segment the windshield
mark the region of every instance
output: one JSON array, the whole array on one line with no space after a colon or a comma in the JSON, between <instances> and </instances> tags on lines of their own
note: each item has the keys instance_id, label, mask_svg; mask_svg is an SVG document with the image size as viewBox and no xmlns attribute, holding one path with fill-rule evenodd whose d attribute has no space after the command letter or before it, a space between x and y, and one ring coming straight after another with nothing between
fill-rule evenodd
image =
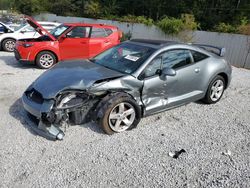
<instances>
[{"instance_id":1,"label":"windshield","mask_svg":"<svg viewBox=\"0 0 250 188\"><path fill-rule=\"evenodd\" d=\"M69 26L63 25L59 25L59 26L51 30L50 33L56 38L57 38L69 28Z\"/></svg>"},{"instance_id":2,"label":"windshield","mask_svg":"<svg viewBox=\"0 0 250 188\"><path fill-rule=\"evenodd\" d=\"M21 29L22 28L28 24L26 23L20 23L22 24L14 28L15 31L17 31Z\"/></svg>"},{"instance_id":3,"label":"windshield","mask_svg":"<svg viewBox=\"0 0 250 188\"><path fill-rule=\"evenodd\" d=\"M127 74L131 74L138 69L151 54L155 51L153 48L142 46L137 45L129 43L123 43L110 49L98 55L92 59L90 60L97 64L101 65L110 69L123 73Z\"/></svg>"}]
</instances>

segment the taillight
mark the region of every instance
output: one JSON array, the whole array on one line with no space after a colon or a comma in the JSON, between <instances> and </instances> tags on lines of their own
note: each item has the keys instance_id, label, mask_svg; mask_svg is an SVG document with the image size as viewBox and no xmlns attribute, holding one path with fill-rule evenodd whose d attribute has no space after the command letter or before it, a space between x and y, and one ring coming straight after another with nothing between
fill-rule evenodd
<instances>
[{"instance_id":1,"label":"taillight","mask_svg":"<svg viewBox=\"0 0 250 188\"><path fill-rule=\"evenodd\" d=\"M123 36L123 32L120 30L118 30L118 39L120 40L122 37Z\"/></svg>"}]
</instances>

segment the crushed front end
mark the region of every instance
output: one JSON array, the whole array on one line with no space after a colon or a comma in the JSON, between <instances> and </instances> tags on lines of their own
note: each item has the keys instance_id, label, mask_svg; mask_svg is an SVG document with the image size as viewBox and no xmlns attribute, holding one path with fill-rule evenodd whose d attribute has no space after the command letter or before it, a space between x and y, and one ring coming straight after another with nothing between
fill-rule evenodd
<instances>
[{"instance_id":1,"label":"crushed front end","mask_svg":"<svg viewBox=\"0 0 250 188\"><path fill-rule=\"evenodd\" d=\"M38 91L33 88L28 88L24 93L22 97L23 106L30 114L36 117L39 121L38 125L31 127L36 133L50 140L62 140L64 136L64 131L68 125L77 125L85 123L91 121L91 116L93 116L94 109L95 105L98 101L94 96L87 93L83 91L65 91L58 94L56 98L52 99L44 99L42 95Z\"/></svg>"}]
</instances>

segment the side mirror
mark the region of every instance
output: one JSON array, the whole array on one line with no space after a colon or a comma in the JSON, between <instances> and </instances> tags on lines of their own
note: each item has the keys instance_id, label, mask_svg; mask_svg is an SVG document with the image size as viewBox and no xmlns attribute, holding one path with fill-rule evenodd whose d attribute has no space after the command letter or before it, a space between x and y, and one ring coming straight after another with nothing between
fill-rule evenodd
<instances>
[{"instance_id":1,"label":"side mirror","mask_svg":"<svg viewBox=\"0 0 250 188\"><path fill-rule=\"evenodd\" d=\"M176 71L174 69L170 68L164 68L161 73L162 73L163 76L175 76L176 75Z\"/></svg>"},{"instance_id":2,"label":"side mirror","mask_svg":"<svg viewBox=\"0 0 250 188\"><path fill-rule=\"evenodd\" d=\"M28 31L25 30L22 30L20 31L22 34Z\"/></svg>"}]
</instances>

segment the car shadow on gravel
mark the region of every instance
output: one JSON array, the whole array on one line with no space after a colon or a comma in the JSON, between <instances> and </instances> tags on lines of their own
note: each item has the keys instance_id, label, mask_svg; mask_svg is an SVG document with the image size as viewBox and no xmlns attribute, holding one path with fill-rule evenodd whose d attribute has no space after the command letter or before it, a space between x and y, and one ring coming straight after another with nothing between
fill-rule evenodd
<instances>
[{"instance_id":1,"label":"car shadow on gravel","mask_svg":"<svg viewBox=\"0 0 250 188\"><path fill-rule=\"evenodd\" d=\"M0 56L0 61L2 61L7 65L15 68L28 69L33 68L37 68L34 64L30 64L26 63L28 64L18 62L15 58L14 56L6 56L2 55L4 56Z\"/></svg>"},{"instance_id":2,"label":"car shadow on gravel","mask_svg":"<svg viewBox=\"0 0 250 188\"><path fill-rule=\"evenodd\" d=\"M14 102L10 107L9 110L9 114L20 122L25 128L26 129L32 134L35 135L37 135L30 127L29 125L32 123L34 124L35 123L35 119L30 119L30 118L27 112L23 109L22 102L21 98L20 98Z\"/></svg>"},{"instance_id":3,"label":"car shadow on gravel","mask_svg":"<svg viewBox=\"0 0 250 188\"><path fill-rule=\"evenodd\" d=\"M38 120L33 116L26 112L23 107L21 98L20 98L14 102L10 107L9 110L9 114L20 122L30 133L34 135L38 135L31 127L32 124L38 124ZM90 123L83 124L78 126L88 129L100 134L104 134L104 133L100 126L97 124L93 122L88 122ZM63 128L62 129L63 131Z\"/></svg>"}]
</instances>

